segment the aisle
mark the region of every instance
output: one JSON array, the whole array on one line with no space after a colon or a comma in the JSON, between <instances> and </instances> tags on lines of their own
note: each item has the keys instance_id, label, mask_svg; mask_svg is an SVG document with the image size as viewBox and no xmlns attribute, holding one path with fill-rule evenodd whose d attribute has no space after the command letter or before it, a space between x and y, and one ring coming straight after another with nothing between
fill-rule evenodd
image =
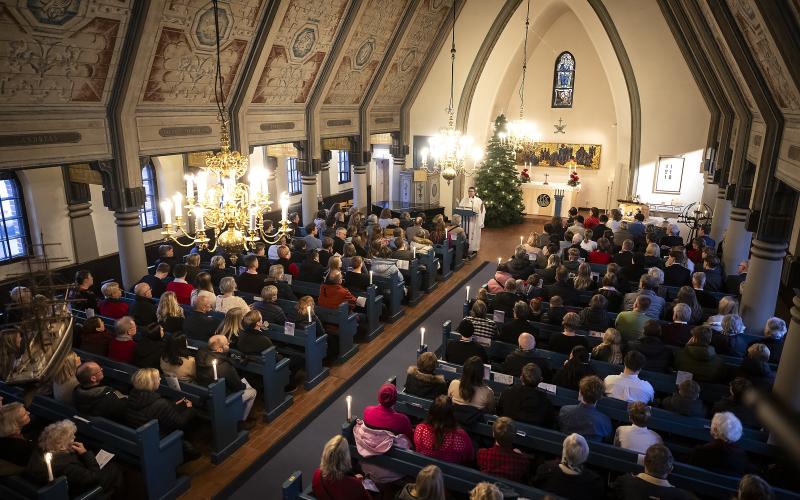
<instances>
[{"instance_id":1,"label":"aisle","mask_svg":"<svg viewBox=\"0 0 800 500\"><path fill-rule=\"evenodd\" d=\"M314 470L318 465L321 452L325 442L339 431L346 417L345 401L343 395L323 411L279 451L262 467L249 478L229 497L235 499L264 498L280 498L280 486L292 472L299 470L303 473L303 486L309 485ZM426 314L424 320L344 392L353 396L353 413L359 416L364 406L376 404L376 394L381 383L394 375L398 377L398 385L404 384L406 368L414 363L415 353L420 341L419 327L426 327L426 342L432 350L439 349L441 342L441 329L443 322L449 319L455 323L461 318L465 292L463 285L432 312L427 312L411 308L406 310L406 314ZM472 294L494 274L495 266L486 264L471 278L464 285L470 285Z\"/></svg>"}]
</instances>

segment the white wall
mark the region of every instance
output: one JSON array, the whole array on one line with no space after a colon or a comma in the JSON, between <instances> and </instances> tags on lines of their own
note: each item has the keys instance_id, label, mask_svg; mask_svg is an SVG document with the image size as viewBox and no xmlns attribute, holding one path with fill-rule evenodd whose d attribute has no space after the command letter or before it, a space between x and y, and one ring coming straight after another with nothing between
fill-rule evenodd
<instances>
[{"instance_id":1,"label":"white wall","mask_svg":"<svg viewBox=\"0 0 800 500\"><path fill-rule=\"evenodd\" d=\"M117 235L114 214L103 205L103 186L91 184L90 189L92 208L92 213L91 215L98 247L98 256L103 256L118 252Z\"/></svg>"},{"instance_id":2,"label":"white wall","mask_svg":"<svg viewBox=\"0 0 800 500\"><path fill-rule=\"evenodd\" d=\"M352 189L352 180L353 176L352 171L352 161L351 164L351 181L340 184L338 176L338 158L339 150L332 150L331 154L332 161L328 170L330 185L331 190L330 195L334 195L347 190Z\"/></svg>"}]
</instances>

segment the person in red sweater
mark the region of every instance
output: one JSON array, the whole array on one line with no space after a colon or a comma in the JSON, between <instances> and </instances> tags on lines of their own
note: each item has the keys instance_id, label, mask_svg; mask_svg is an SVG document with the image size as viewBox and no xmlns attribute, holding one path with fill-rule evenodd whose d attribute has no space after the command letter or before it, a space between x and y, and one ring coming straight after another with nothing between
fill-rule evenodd
<instances>
[{"instance_id":1,"label":"person in red sweater","mask_svg":"<svg viewBox=\"0 0 800 500\"><path fill-rule=\"evenodd\" d=\"M597 249L589 253L588 260L590 263L601 264L608 264L612 262L612 251L610 242L606 237L602 237L597 240Z\"/></svg>"},{"instance_id":2,"label":"person in red sweater","mask_svg":"<svg viewBox=\"0 0 800 500\"><path fill-rule=\"evenodd\" d=\"M101 292L105 298L98 303L98 312L100 316L108 317L114 319L118 319L128 314L129 310L129 304L121 299L122 295L122 290L117 282L107 282L101 286Z\"/></svg>"},{"instance_id":3,"label":"person in red sweater","mask_svg":"<svg viewBox=\"0 0 800 500\"><path fill-rule=\"evenodd\" d=\"M528 456L513 448L513 441L516 431L513 421L507 417L500 417L494 422L492 430L495 442L493 447L478 450L477 457L478 467L482 472L517 482L526 483L531 472L530 468L531 464Z\"/></svg>"},{"instance_id":4,"label":"person in red sweater","mask_svg":"<svg viewBox=\"0 0 800 500\"><path fill-rule=\"evenodd\" d=\"M129 316L124 316L116 321L114 328L116 336L110 341L108 351L108 357L113 360L123 363L132 364L136 343L133 338L137 332L136 324L133 318Z\"/></svg>"},{"instance_id":5,"label":"person in red sweater","mask_svg":"<svg viewBox=\"0 0 800 500\"><path fill-rule=\"evenodd\" d=\"M364 487L362 475L351 475L351 459L348 442L342 435L336 435L326 443L322 453L320 465L313 474L312 485L314 496L320 500L372 500L371 496Z\"/></svg>"},{"instance_id":6,"label":"person in red sweater","mask_svg":"<svg viewBox=\"0 0 800 500\"><path fill-rule=\"evenodd\" d=\"M356 301L356 297L346 288L342 284L342 275L341 271L335 269L330 271L325 282L321 285L318 303L320 307L335 309L341 304L345 302L349 303L351 312L355 309Z\"/></svg>"},{"instance_id":7,"label":"person in red sweater","mask_svg":"<svg viewBox=\"0 0 800 500\"><path fill-rule=\"evenodd\" d=\"M384 383L380 388L378 392L378 405L365 407L363 414L364 423L368 426L374 429L380 429L389 431L397 435L403 434L408 437L409 443L413 441L413 430L409 418L405 415L394 410L394 406L397 400L397 390L395 385L388 383Z\"/></svg>"},{"instance_id":8,"label":"person in red sweater","mask_svg":"<svg viewBox=\"0 0 800 500\"><path fill-rule=\"evenodd\" d=\"M174 266L173 272L174 280L167 284L166 291L171 291L175 293L179 304L190 305L192 292L195 288L186 281L187 269L185 265L181 264L178 264Z\"/></svg>"},{"instance_id":9,"label":"person in red sweater","mask_svg":"<svg viewBox=\"0 0 800 500\"><path fill-rule=\"evenodd\" d=\"M592 229L596 226L600 224L599 215L599 209L596 207L592 207L590 210L590 216L585 219L584 224L585 229Z\"/></svg>"},{"instance_id":10,"label":"person in red sweater","mask_svg":"<svg viewBox=\"0 0 800 500\"><path fill-rule=\"evenodd\" d=\"M414 447L420 453L441 460L458 464L468 464L473 462L474 456L471 438L466 431L458 426L454 412L452 400L447 396L442 395L437 397L431 405L424 421L416 426L414 434Z\"/></svg>"}]
</instances>

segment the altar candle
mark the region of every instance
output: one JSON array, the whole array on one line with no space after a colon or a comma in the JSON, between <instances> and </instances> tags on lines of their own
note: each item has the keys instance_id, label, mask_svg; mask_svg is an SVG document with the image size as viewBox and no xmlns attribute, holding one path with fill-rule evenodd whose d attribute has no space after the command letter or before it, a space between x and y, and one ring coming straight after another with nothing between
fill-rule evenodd
<instances>
[{"instance_id":1,"label":"altar candle","mask_svg":"<svg viewBox=\"0 0 800 500\"><path fill-rule=\"evenodd\" d=\"M174 209L176 218L182 216L183 201L183 197L180 192L176 192L173 197Z\"/></svg>"},{"instance_id":2,"label":"altar candle","mask_svg":"<svg viewBox=\"0 0 800 500\"><path fill-rule=\"evenodd\" d=\"M424 338L425 334L425 327L422 327L421 330L421 339L420 346L424 346L425 344Z\"/></svg>"},{"instance_id":3,"label":"altar candle","mask_svg":"<svg viewBox=\"0 0 800 500\"><path fill-rule=\"evenodd\" d=\"M311 312L311 306L307 306L307 310L308 318L309 323L311 323L312 319Z\"/></svg>"},{"instance_id":4,"label":"altar candle","mask_svg":"<svg viewBox=\"0 0 800 500\"><path fill-rule=\"evenodd\" d=\"M469 301L470 295L470 287L468 284L466 287L466 300Z\"/></svg>"},{"instance_id":5,"label":"altar candle","mask_svg":"<svg viewBox=\"0 0 800 500\"><path fill-rule=\"evenodd\" d=\"M212 359L212 364L214 380L218 380L217 367L217 359Z\"/></svg>"},{"instance_id":6,"label":"altar candle","mask_svg":"<svg viewBox=\"0 0 800 500\"><path fill-rule=\"evenodd\" d=\"M369 282L371 286L373 283L373 272L371 269L369 273L370 282Z\"/></svg>"},{"instance_id":7,"label":"altar candle","mask_svg":"<svg viewBox=\"0 0 800 500\"><path fill-rule=\"evenodd\" d=\"M351 406L352 404L352 397L353 396L349 395L344 399L346 399L347 413L347 422L351 422L352 420Z\"/></svg>"},{"instance_id":8,"label":"altar candle","mask_svg":"<svg viewBox=\"0 0 800 500\"><path fill-rule=\"evenodd\" d=\"M52 467L52 453L48 452L44 454L44 459L46 464L48 477L48 482L52 482L54 479Z\"/></svg>"}]
</instances>

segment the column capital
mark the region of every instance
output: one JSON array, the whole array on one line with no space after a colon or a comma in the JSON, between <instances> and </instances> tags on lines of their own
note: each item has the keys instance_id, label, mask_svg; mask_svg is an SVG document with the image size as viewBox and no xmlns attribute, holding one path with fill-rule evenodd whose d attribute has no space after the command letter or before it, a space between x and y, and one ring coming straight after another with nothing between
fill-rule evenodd
<instances>
[{"instance_id":1,"label":"column capital","mask_svg":"<svg viewBox=\"0 0 800 500\"><path fill-rule=\"evenodd\" d=\"M731 213L730 219L733 221L744 223L747 219L750 212L748 208L741 208L733 207Z\"/></svg>"},{"instance_id":2,"label":"column capital","mask_svg":"<svg viewBox=\"0 0 800 500\"><path fill-rule=\"evenodd\" d=\"M354 176L355 175L365 175L367 172L367 165L353 165L352 167Z\"/></svg>"},{"instance_id":3,"label":"column capital","mask_svg":"<svg viewBox=\"0 0 800 500\"><path fill-rule=\"evenodd\" d=\"M780 261L785 257L788 246L788 242L770 242L755 238L752 242L752 246L751 251L753 256L770 261Z\"/></svg>"},{"instance_id":4,"label":"column capital","mask_svg":"<svg viewBox=\"0 0 800 500\"><path fill-rule=\"evenodd\" d=\"M115 222L117 226L122 227L140 226L140 218L138 210L133 210L131 211L114 211Z\"/></svg>"},{"instance_id":5,"label":"column capital","mask_svg":"<svg viewBox=\"0 0 800 500\"><path fill-rule=\"evenodd\" d=\"M84 202L80 203L71 203L67 206L68 212L69 217L73 219L83 217L90 216L92 212L91 208L92 204L89 202Z\"/></svg>"}]
</instances>

